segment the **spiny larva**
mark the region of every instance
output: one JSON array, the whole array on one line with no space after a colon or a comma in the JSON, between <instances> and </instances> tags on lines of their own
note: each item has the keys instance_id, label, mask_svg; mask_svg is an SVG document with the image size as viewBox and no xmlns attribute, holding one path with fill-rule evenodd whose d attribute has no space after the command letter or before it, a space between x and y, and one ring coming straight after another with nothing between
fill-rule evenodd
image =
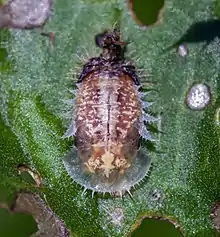
<instances>
[{"instance_id":1,"label":"spiny larva","mask_svg":"<svg viewBox=\"0 0 220 237\"><path fill-rule=\"evenodd\" d=\"M124 43L120 41L120 33L118 27L114 28L104 33L100 39L97 39L98 46L102 48L102 52L99 57L92 58L85 64L79 77L77 83L78 88L75 94L75 110L72 116L72 122L64 137L75 136L75 144L64 160L64 164L67 171L74 181L82 185L86 189L92 190L93 192L110 193L117 193L121 194L131 189L134 185L139 183L148 173L151 161L145 149L141 147L140 142L142 137L147 140L151 140L151 137L145 126L144 122L149 122L155 119L144 112L144 107L148 107L150 103L141 101L140 84L136 70L133 64L125 60L124 55Z\"/></svg>"}]
</instances>

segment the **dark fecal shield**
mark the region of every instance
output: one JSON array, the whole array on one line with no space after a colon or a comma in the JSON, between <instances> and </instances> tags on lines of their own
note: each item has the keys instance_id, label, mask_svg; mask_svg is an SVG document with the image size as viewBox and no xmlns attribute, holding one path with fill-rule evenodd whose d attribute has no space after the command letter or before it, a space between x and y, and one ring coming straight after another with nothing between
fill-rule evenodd
<instances>
[{"instance_id":1,"label":"dark fecal shield","mask_svg":"<svg viewBox=\"0 0 220 237\"><path fill-rule=\"evenodd\" d=\"M93 58L85 65L78 81L78 88L76 96L74 129L68 130L65 136L75 135L75 145L65 159L64 163L68 173L76 182L91 190L99 192L121 192L129 189L143 179L150 167L150 159L147 155L144 149L140 147L140 140L144 133L146 139L150 138L144 124L144 114L138 91L139 82L135 70L134 66L125 61L122 54L122 44L119 40L118 31L115 30L107 32L103 40L103 52L99 57Z\"/></svg>"}]
</instances>

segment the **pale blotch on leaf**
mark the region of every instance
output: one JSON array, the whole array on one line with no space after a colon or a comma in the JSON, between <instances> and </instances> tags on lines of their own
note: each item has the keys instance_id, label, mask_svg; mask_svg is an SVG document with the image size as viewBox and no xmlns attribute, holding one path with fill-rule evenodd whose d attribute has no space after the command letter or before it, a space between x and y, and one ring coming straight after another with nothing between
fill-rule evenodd
<instances>
[{"instance_id":1,"label":"pale blotch on leaf","mask_svg":"<svg viewBox=\"0 0 220 237\"><path fill-rule=\"evenodd\" d=\"M118 225L121 226L124 219L124 214L122 209L120 208L115 208L111 214L111 221L114 225Z\"/></svg>"},{"instance_id":2,"label":"pale blotch on leaf","mask_svg":"<svg viewBox=\"0 0 220 237\"><path fill-rule=\"evenodd\" d=\"M68 237L70 236L69 232L66 227L65 223L48 207L40 197L39 195L34 194L26 192L21 192L16 195L16 196L15 200L11 207L7 207L7 208L10 212L19 213L27 213L32 215L36 222L38 227L38 231L34 234L30 236L32 237L37 237L41 236L48 237L55 236L64 237Z\"/></svg>"},{"instance_id":3,"label":"pale blotch on leaf","mask_svg":"<svg viewBox=\"0 0 220 237\"><path fill-rule=\"evenodd\" d=\"M205 108L210 102L211 98L211 94L208 86L204 84L194 84L190 89L187 94L186 99L186 103L189 108L195 110L200 110Z\"/></svg>"},{"instance_id":4,"label":"pale blotch on leaf","mask_svg":"<svg viewBox=\"0 0 220 237\"><path fill-rule=\"evenodd\" d=\"M177 53L182 57L186 57L188 54L188 49L186 44L182 44L180 45L179 45L177 49Z\"/></svg>"},{"instance_id":5,"label":"pale blotch on leaf","mask_svg":"<svg viewBox=\"0 0 220 237\"><path fill-rule=\"evenodd\" d=\"M218 108L217 108L215 116L215 122L217 126L220 126L220 107Z\"/></svg>"},{"instance_id":6,"label":"pale blotch on leaf","mask_svg":"<svg viewBox=\"0 0 220 237\"><path fill-rule=\"evenodd\" d=\"M102 206L102 210L103 209L106 214L107 212L108 217L107 217L110 222L111 223L116 226L122 226L124 219L124 213L122 208L114 207L113 207L110 209L108 209L104 206Z\"/></svg>"},{"instance_id":7,"label":"pale blotch on leaf","mask_svg":"<svg viewBox=\"0 0 220 237\"><path fill-rule=\"evenodd\" d=\"M27 172L32 178L34 180L37 187L41 187L43 186L43 182L41 177L39 173L36 171L35 171L28 166L24 164L19 164L17 167L17 169L19 173L20 174L21 174L25 172Z\"/></svg>"}]
</instances>

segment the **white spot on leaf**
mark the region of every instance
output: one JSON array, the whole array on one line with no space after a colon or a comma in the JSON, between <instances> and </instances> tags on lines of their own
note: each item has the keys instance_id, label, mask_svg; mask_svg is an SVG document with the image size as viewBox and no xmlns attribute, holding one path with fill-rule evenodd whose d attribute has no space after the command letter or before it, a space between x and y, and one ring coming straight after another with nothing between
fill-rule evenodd
<instances>
[{"instance_id":1,"label":"white spot on leaf","mask_svg":"<svg viewBox=\"0 0 220 237\"><path fill-rule=\"evenodd\" d=\"M208 86L204 84L196 84L192 86L188 93L186 98L186 102L189 108L193 109L194 110L200 110L205 108L209 103L211 99L211 95Z\"/></svg>"}]
</instances>

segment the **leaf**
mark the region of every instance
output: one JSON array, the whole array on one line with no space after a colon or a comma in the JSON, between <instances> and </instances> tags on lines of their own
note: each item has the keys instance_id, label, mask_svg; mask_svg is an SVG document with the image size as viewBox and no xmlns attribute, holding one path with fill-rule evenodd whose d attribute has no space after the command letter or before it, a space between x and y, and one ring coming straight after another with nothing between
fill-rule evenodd
<instances>
[{"instance_id":1,"label":"leaf","mask_svg":"<svg viewBox=\"0 0 220 237\"><path fill-rule=\"evenodd\" d=\"M189 28L196 23L213 18L212 0L178 1L166 0L163 21L158 25L147 30L138 27L130 15L127 3L120 1L80 1L74 2L70 0L63 1L57 0L54 4L54 14L44 29L55 32L54 50L51 52L48 40L40 35L38 30L26 31L14 30L2 31L1 46L4 55L1 59L1 117L0 170L1 184L9 189L11 193L23 189L38 193L55 213L63 220L74 236L126 236L136 227L142 217L157 216L174 220L181 228L185 236L214 236L210 215L215 202L219 201L220 186L219 159L220 161L219 143L220 129L219 125L220 91L219 68L220 42L217 34L205 48L202 40L191 41L187 43L189 54L184 58L177 54L175 50L164 51L168 46L173 45L184 36ZM62 140L61 138L69 121L62 116L70 108L63 101L72 98L67 89L74 89L75 79L71 76L78 73L83 64L78 60L95 56L101 52L94 42L94 36L111 27L118 19L121 23L121 27L124 39L129 42L126 57L136 63L137 68L144 69L153 85L153 89L147 100L155 102L150 111L161 119L155 125L160 132L155 134L159 141L154 143L156 149L149 149L149 154L153 160L153 166L150 174L141 185L132 190L133 199L127 194L123 198L103 197L96 193L93 199L90 190L83 194L83 188L71 180L64 168L62 160L74 141ZM198 111L190 110L185 103L187 92L194 83L204 83L209 86L211 93L211 103L202 110ZM24 164L37 171L43 180L43 188L37 188L23 180L16 169L19 164ZM118 212L121 216L118 222Z\"/></svg>"}]
</instances>

